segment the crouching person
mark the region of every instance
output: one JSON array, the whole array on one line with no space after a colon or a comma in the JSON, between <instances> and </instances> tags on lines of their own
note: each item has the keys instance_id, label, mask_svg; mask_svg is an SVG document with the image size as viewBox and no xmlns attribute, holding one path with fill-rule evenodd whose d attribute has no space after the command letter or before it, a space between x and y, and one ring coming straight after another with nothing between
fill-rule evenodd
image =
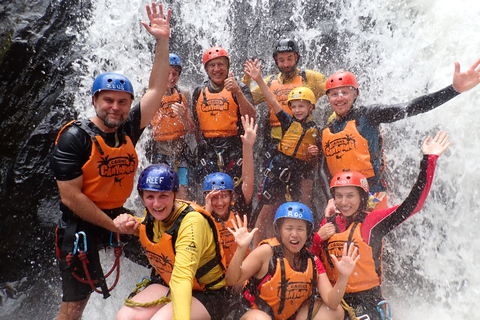
<instances>
[{"instance_id":1,"label":"crouching person","mask_svg":"<svg viewBox=\"0 0 480 320\"><path fill-rule=\"evenodd\" d=\"M156 164L148 167L141 173L138 183L138 191L145 205L145 218L141 222L131 215L123 214L114 220L116 226L124 232L138 235L150 263L155 270L156 275L145 289L131 298L117 314L117 319L222 319L224 306L221 299L225 299L225 261L222 247L218 240L218 233L211 215L196 204L176 199L179 183L177 175L172 168L164 164Z\"/></svg>"}]
</instances>

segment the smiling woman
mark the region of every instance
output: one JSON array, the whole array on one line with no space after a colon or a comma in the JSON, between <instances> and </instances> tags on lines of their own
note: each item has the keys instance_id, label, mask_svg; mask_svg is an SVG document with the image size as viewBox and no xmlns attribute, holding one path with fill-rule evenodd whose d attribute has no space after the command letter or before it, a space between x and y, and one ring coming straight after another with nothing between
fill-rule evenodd
<instances>
[{"instance_id":1,"label":"smiling woman","mask_svg":"<svg viewBox=\"0 0 480 320\"><path fill-rule=\"evenodd\" d=\"M244 295L239 303L234 306L228 313L232 318L253 319L288 319L292 318L301 319L343 319L344 312L340 304L344 294L348 278L359 258L356 249L351 244L347 251L347 244L343 246L342 260L339 262L336 257L332 257L336 266L340 270L340 276L336 284L332 287L325 273L324 267L318 258L311 254L307 249L313 234L314 221L312 213L308 207L303 204L295 202L288 202L281 205L275 213L274 226L276 237L262 241L242 262L244 254L258 229L253 229L250 233L247 228L247 217L243 221L237 216L237 223L231 231L238 246L226 273L227 285L235 285L248 281L244 288ZM321 299L316 298L316 292L320 293Z\"/></svg>"}]
</instances>

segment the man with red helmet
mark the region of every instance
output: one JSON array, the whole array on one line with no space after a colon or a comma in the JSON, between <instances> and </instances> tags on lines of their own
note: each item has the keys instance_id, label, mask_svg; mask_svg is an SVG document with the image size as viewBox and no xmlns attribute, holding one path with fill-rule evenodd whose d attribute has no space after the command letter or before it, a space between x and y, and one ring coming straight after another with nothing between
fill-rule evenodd
<instances>
[{"instance_id":1,"label":"man with red helmet","mask_svg":"<svg viewBox=\"0 0 480 320\"><path fill-rule=\"evenodd\" d=\"M386 186L383 177L384 164L383 141L380 129L380 123L389 123L430 111L460 94L471 89L480 83L480 59L465 72L460 72L460 64L456 62L452 85L434 93L425 95L406 103L401 103L393 105L385 105L377 104L369 106L358 106L354 105L359 93L357 78L350 72L337 72L329 77L326 84L326 91L331 107L335 113L334 117L322 131L320 137L323 154L323 164L322 168L328 179L340 172L349 170L361 172L368 180L370 191L369 210L387 208ZM327 216L334 211L333 200L330 200L326 210ZM330 199L329 191L325 190L326 196Z\"/></svg>"},{"instance_id":2,"label":"man with red helmet","mask_svg":"<svg viewBox=\"0 0 480 320\"><path fill-rule=\"evenodd\" d=\"M241 160L242 144L240 137L242 130L241 116L249 115L249 117L255 119L256 113L249 88L244 84L236 81L230 68L230 59L228 53L222 47L213 47L205 51L203 58L203 64L208 76L208 80L194 90L192 97L193 113L193 119L197 126L198 138L198 158L199 162L196 172L197 179L202 182L204 177L211 173L218 172L224 172L230 175L235 182L236 186L240 185L241 173Z\"/></svg>"}]
</instances>

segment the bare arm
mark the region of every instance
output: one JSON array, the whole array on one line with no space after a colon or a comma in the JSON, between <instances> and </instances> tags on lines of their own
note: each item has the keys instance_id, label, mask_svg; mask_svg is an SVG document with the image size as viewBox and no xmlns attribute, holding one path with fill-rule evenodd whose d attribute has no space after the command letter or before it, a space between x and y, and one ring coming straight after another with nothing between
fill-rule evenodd
<instances>
[{"instance_id":1,"label":"bare arm","mask_svg":"<svg viewBox=\"0 0 480 320\"><path fill-rule=\"evenodd\" d=\"M115 225L112 219L99 208L95 204L95 203L82 192L83 180L83 176L81 176L72 180L64 181L57 181L59 191L62 203L68 207L73 212L82 219L92 224L96 225L113 232L122 233Z\"/></svg>"},{"instance_id":2,"label":"bare arm","mask_svg":"<svg viewBox=\"0 0 480 320\"><path fill-rule=\"evenodd\" d=\"M166 19L164 19L162 4L159 4L158 11L154 2L152 2L151 9L149 5L146 6L147 13L150 23L141 22L150 34L154 36L156 40L155 55L151 73L150 76L148 89L141 99L141 128L146 127L150 122L161 104L162 98L166 91L167 87L169 64L169 44L170 28L169 23L171 15L171 10L168 10Z\"/></svg>"},{"instance_id":3,"label":"bare arm","mask_svg":"<svg viewBox=\"0 0 480 320\"><path fill-rule=\"evenodd\" d=\"M351 243L347 251L347 243L344 244L342 259L339 262L335 255L331 255L336 267L339 272L339 277L333 288L332 287L328 278L325 273L319 275L317 287L322 299L329 308L334 309L338 306L343 298L347 284L348 278L353 271L356 264L360 257L358 254L358 248L354 247L354 243Z\"/></svg>"},{"instance_id":4,"label":"bare arm","mask_svg":"<svg viewBox=\"0 0 480 320\"><path fill-rule=\"evenodd\" d=\"M269 104L273 107L275 114L283 110L272 91L268 87L263 79L261 75L261 64L256 60L254 61L250 60L245 62L245 71L244 69L245 74L251 77L258 85Z\"/></svg>"},{"instance_id":5,"label":"bare arm","mask_svg":"<svg viewBox=\"0 0 480 320\"><path fill-rule=\"evenodd\" d=\"M258 228L254 228L251 232L248 231L247 224L247 217L245 216L242 224L241 218L237 216L234 225L235 231L228 227L228 229L235 237L235 241L237 244L237 248L227 269L226 278L227 285L231 286L239 284L245 281L254 275L258 274L266 265L268 268L268 261L273 254L272 249L267 245L258 247L254 250L243 260L246 252L252 240L254 235L258 230ZM268 252L270 249L270 255Z\"/></svg>"},{"instance_id":6,"label":"bare arm","mask_svg":"<svg viewBox=\"0 0 480 320\"><path fill-rule=\"evenodd\" d=\"M242 176L242 190L245 200L246 204L250 204L252 200L254 188L254 163L253 146L255 142L258 125L254 125L255 118L250 118L247 114L246 116L242 116L242 122L245 133L241 137L243 145L243 153Z\"/></svg>"}]
</instances>

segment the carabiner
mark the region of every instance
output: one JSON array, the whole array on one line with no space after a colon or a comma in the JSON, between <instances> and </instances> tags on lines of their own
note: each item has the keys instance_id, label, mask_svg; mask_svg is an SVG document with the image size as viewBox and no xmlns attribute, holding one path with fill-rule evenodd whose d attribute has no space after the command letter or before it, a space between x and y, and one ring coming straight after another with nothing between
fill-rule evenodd
<instances>
[{"instance_id":1,"label":"carabiner","mask_svg":"<svg viewBox=\"0 0 480 320\"><path fill-rule=\"evenodd\" d=\"M381 316L382 320L392 320L392 316L391 309L389 302L387 300L383 300L377 304L377 309ZM384 314L387 313L388 315Z\"/></svg>"},{"instance_id":2,"label":"carabiner","mask_svg":"<svg viewBox=\"0 0 480 320\"><path fill-rule=\"evenodd\" d=\"M84 248L83 253L87 253L87 239L86 235L84 231L79 231L81 232L77 232L76 235L75 235L78 241L80 240L80 236L82 235L84 240L83 242L83 246ZM77 248L78 252L81 252L80 248L78 246Z\"/></svg>"}]
</instances>

